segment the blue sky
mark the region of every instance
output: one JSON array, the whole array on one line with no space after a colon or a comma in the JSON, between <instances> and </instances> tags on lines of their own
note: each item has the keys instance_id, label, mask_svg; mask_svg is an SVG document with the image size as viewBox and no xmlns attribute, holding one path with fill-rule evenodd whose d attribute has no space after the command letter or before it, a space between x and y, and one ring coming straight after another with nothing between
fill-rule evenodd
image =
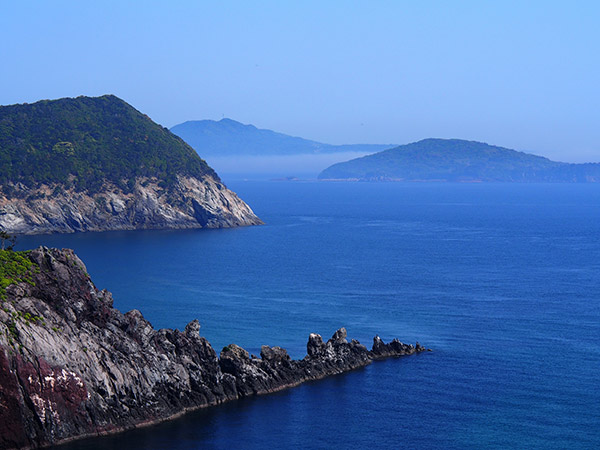
<instances>
[{"instance_id":1,"label":"blue sky","mask_svg":"<svg viewBox=\"0 0 600 450\"><path fill-rule=\"evenodd\" d=\"M0 104L31 102L46 98L114 93L168 128L185 120L230 118L261 127L329 143L405 143L428 137L464 138L506 146L566 161L600 161L600 2L506 1L282 1L140 2L123 0L95 2L75 1L4 1L0 18L0 87Z\"/></svg>"}]
</instances>

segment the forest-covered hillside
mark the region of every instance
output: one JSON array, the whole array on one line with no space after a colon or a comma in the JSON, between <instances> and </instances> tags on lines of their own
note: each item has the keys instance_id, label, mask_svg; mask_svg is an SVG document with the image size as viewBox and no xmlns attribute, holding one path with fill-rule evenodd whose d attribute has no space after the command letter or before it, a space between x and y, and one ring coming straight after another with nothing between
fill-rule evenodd
<instances>
[{"instance_id":1,"label":"forest-covered hillside","mask_svg":"<svg viewBox=\"0 0 600 450\"><path fill-rule=\"evenodd\" d=\"M22 183L29 187L57 183L82 191L94 192L100 189L105 180L113 183L125 190L132 187L136 177L157 177L164 187L174 182L176 175L192 176L198 178L208 174L218 180L217 174L181 139L122 100L112 95L106 95L101 97L82 97L40 101L32 104L20 104L0 107L0 182L6 190L11 188L7 184Z\"/></svg>"}]
</instances>

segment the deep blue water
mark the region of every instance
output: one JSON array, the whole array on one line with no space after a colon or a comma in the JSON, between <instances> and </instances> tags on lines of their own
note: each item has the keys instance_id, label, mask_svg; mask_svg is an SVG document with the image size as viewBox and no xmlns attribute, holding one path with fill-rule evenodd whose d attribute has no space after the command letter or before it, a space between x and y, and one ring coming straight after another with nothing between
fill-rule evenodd
<instances>
[{"instance_id":1,"label":"deep blue water","mask_svg":"<svg viewBox=\"0 0 600 450\"><path fill-rule=\"evenodd\" d=\"M433 347L433 353L376 363L364 369L272 395L235 402L193 413L174 421L120 435L83 441L62 448L167 449L226 448L600 448L600 185L485 184L319 183L233 182L228 184L266 221L266 226L227 230L123 232L21 237L20 247L43 245L75 248L98 287L113 291L116 306L123 311L138 308L157 327L182 327L195 317L201 321L203 333L217 350L234 341L257 355L262 344L285 346L294 357L303 357L309 332L318 332L326 338L343 325L351 336L370 346L374 334Z\"/></svg>"}]
</instances>

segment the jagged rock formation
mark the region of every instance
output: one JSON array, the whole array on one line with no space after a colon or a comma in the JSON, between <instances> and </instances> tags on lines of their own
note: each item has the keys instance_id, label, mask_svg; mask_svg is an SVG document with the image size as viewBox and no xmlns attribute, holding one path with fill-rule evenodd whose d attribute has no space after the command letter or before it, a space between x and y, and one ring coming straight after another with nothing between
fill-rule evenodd
<instances>
[{"instance_id":1,"label":"jagged rock formation","mask_svg":"<svg viewBox=\"0 0 600 450\"><path fill-rule=\"evenodd\" d=\"M386 345L377 336L371 351L355 340L347 341L345 328L340 329L325 343L318 334L311 334L307 346L307 356L301 360L292 360L283 348L262 346L261 357L250 356L246 350L234 344L225 347L218 356L207 340L199 335L200 326L197 320L190 322L183 331L166 329L155 330L137 309L124 314L113 308L111 294L105 290L99 291L91 281L81 260L70 250L41 248L21 254L34 264L21 265L18 278L2 290L0 316L0 448L35 448L75 438L122 430L167 419L187 411L247 396L268 393L367 365L373 360L422 352L424 347L403 344L396 340Z\"/></svg>"},{"instance_id":2,"label":"jagged rock formation","mask_svg":"<svg viewBox=\"0 0 600 450\"><path fill-rule=\"evenodd\" d=\"M0 107L0 228L10 233L26 234L109 230L226 227L261 224L260 220L237 195L225 187L213 169L185 142L122 100L112 95L99 97L79 97Z\"/></svg>"}]
</instances>

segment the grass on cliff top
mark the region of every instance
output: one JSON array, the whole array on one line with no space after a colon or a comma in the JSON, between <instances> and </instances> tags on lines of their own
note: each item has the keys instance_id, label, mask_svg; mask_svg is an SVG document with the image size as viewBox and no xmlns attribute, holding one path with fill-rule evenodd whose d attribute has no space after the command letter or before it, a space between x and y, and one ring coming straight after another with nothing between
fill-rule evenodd
<instances>
[{"instance_id":1,"label":"grass on cliff top","mask_svg":"<svg viewBox=\"0 0 600 450\"><path fill-rule=\"evenodd\" d=\"M0 301L6 300L6 288L12 284L15 284L21 282L26 282L33 285L33 281L31 277L31 273L35 265L28 257L28 251L0 250Z\"/></svg>"},{"instance_id":2,"label":"grass on cliff top","mask_svg":"<svg viewBox=\"0 0 600 450\"><path fill-rule=\"evenodd\" d=\"M11 285L23 282L35 285L31 276L33 272L39 271L39 267L28 258L29 251L17 251L0 249L0 304L4 304L7 299L6 288ZM32 313L13 309L12 311L4 305L2 309L9 314L9 318L2 323L6 327L5 331L8 344L11 348L15 349L23 350L23 346L20 342L20 336L18 324L26 324L24 325L38 324L42 326L46 325L44 317Z\"/></svg>"}]
</instances>

